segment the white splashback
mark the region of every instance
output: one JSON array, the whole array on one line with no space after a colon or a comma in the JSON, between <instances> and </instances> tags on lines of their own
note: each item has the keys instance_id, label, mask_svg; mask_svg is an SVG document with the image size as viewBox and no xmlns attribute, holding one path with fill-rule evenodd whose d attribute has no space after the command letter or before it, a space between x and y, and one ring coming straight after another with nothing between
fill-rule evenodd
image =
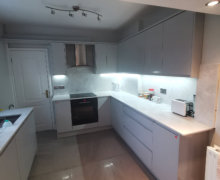
<instances>
[{"instance_id":1,"label":"white splashback","mask_svg":"<svg viewBox=\"0 0 220 180\"><path fill-rule=\"evenodd\" d=\"M142 90L145 91L151 88L155 89L155 94L161 97L163 102L163 103L170 104L172 99L182 99L190 101L193 101L193 95L197 93L196 92L197 80L193 78L176 77L156 76L142 76ZM167 91L166 95L160 93L160 88L163 88L167 90Z\"/></svg>"},{"instance_id":2,"label":"white splashback","mask_svg":"<svg viewBox=\"0 0 220 180\"><path fill-rule=\"evenodd\" d=\"M155 95L159 96L162 98L162 102L168 104L170 104L172 99L182 99L190 101L193 101L193 95L197 93L196 92L197 80L193 78L175 77L160 76L140 75L140 77L138 78L124 77L121 81L120 86L121 84L121 90L125 91L132 94L137 95L139 91L140 92L144 92L151 88L155 89ZM167 90L167 94L165 95L160 93L160 88L163 88Z\"/></svg>"},{"instance_id":3,"label":"white splashback","mask_svg":"<svg viewBox=\"0 0 220 180\"><path fill-rule=\"evenodd\" d=\"M193 78L176 77L158 76L141 75L121 74L106 74L102 75L96 74L90 69L81 67L79 68L72 68L68 70L66 78L62 79L53 79L54 85L64 85L66 89L62 90L55 90L53 94L76 93L88 92L105 91L111 91L113 87L113 83L118 83L120 86L120 90L136 95L140 92L144 92L151 88L155 89L155 95L160 96L163 103L170 104L172 99L182 99L190 101L193 101L193 96L196 92L197 80ZM167 94L165 95L160 93L160 88L163 88L167 90Z\"/></svg>"},{"instance_id":4,"label":"white splashback","mask_svg":"<svg viewBox=\"0 0 220 180\"><path fill-rule=\"evenodd\" d=\"M60 85L64 85L65 87L65 89L61 90L54 90L54 94L76 93L91 92L104 91L108 91L112 90L112 83L114 78L112 77L102 77L98 74L95 74L90 68L86 67L79 67L77 68L72 68L68 70L66 78L62 79L54 79L53 77L53 84L58 86Z\"/></svg>"}]
</instances>

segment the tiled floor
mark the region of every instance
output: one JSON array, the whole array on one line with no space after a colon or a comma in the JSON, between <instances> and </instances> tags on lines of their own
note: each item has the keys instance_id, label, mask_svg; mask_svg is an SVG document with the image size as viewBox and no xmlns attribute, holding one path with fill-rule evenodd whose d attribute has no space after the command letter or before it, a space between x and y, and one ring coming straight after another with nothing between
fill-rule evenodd
<instances>
[{"instance_id":1,"label":"tiled floor","mask_svg":"<svg viewBox=\"0 0 220 180\"><path fill-rule=\"evenodd\" d=\"M153 179L145 170L133 154L117 135L111 130L104 131L60 139L56 139L56 134L54 131L38 133L38 152L32 167L29 180L149 180Z\"/></svg>"}]
</instances>

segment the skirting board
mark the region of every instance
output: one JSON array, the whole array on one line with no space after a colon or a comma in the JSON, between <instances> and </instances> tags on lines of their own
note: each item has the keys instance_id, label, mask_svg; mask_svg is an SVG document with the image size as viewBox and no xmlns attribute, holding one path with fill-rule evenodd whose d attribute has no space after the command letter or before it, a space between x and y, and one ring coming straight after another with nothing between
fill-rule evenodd
<instances>
[{"instance_id":1,"label":"skirting board","mask_svg":"<svg viewBox=\"0 0 220 180\"><path fill-rule=\"evenodd\" d=\"M112 126L104 126L102 127L98 127L85 129L72 131L63 133L57 133L57 137L60 138L71 136L83 134L94 132L105 130L110 129L112 129Z\"/></svg>"}]
</instances>

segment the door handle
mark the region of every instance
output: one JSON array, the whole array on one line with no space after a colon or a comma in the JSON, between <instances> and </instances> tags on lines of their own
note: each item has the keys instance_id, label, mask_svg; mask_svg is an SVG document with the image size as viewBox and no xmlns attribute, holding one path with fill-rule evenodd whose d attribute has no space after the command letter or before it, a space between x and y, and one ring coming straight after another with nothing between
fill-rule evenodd
<instances>
[{"instance_id":1,"label":"door handle","mask_svg":"<svg viewBox=\"0 0 220 180\"><path fill-rule=\"evenodd\" d=\"M50 94L49 90L45 90L46 99L47 98L49 98L49 94Z\"/></svg>"}]
</instances>

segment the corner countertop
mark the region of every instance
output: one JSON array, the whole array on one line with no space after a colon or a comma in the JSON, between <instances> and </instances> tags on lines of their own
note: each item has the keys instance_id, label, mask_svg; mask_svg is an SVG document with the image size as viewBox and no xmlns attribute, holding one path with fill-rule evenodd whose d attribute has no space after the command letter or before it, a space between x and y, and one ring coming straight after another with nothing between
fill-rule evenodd
<instances>
[{"instance_id":1,"label":"corner countertop","mask_svg":"<svg viewBox=\"0 0 220 180\"><path fill-rule=\"evenodd\" d=\"M1 112L0 113L0 117L8 116L21 115L15 122L11 127L4 128L0 128L0 156L1 154L7 146L11 140L16 134L17 132L20 128L31 113L33 110L33 108L23 108L21 109L6 110Z\"/></svg>"},{"instance_id":2,"label":"corner countertop","mask_svg":"<svg viewBox=\"0 0 220 180\"><path fill-rule=\"evenodd\" d=\"M125 92L121 91L118 92L114 91L105 91L101 92L92 92L98 97L105 97L109 96L117 100L140 113L149 118L154 122L158 124L168 128L178 134L185 136L203 132L213 130L214 128L206 125L195 120L194 118L190 117L183 117L179 115L177 115L171 112L171 107L170 105L161 103L162 104L157 104L153 102ZM66 95L57 95L53 97L52 101L55 101L70 100L70 98L69 94L64 94Z\"/></svg>"}]
</instances>

